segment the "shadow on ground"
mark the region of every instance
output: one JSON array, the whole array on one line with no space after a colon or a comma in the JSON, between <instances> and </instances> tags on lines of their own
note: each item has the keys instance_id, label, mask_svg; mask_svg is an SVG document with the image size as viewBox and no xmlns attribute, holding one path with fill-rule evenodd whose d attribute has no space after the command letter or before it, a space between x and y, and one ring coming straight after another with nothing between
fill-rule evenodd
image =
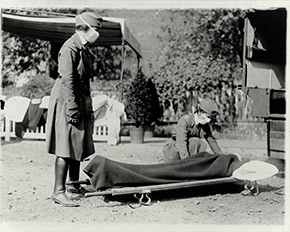
<instances>
[{"instance_id":1,"label":"shadow on ground","mask_svg":"<svg viewBox=\"0 0 290 232\"><path fill-rule=\"evenodd\" d=\"M10 138L10 141L5 141L4 138L1 138L0 143L1 146L9 145L22 142L24 140L20 138Z\"/></svg>"}]
</instances>

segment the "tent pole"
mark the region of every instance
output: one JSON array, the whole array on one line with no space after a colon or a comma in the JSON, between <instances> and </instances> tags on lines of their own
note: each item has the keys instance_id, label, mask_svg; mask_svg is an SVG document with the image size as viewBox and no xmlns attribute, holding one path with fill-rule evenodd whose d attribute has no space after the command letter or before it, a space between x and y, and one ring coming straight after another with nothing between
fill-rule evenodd
<instances>
[{"instance_id":1,"label":"tent pole","mask_svg":"<svg viewBox=\"0 0 290 232\"><path fill-rule=\"evenodd\" d=\"M123 77L125 62L125 51L126 53L125 46L125 42L123 37L122 39L122 52L121 56L122 55L121 67L120 84L121 94L120 98L120 102L124 103L123 102ZM121 143L121 131L120 129L119 138L119 143ZM122 119L121 117L120 124L120 128L122 128Z\"/></svg>"},{"instance_id":2,"label":"tent pole","mask_svg":"<svg viewBox=\"0 0 290 232\"><path fill-rule=\"evenodd\" d=\"M126 51L125 46L125 42L123 38L122 39L122 55L121 68L120 81L121 95L120 99L122 103L123 101L123 77L125 62L125 53Z\"/></svg>"},{"instance_id":3,"label":"tent pole","mask_svg":"<svg viewBox=\"0 0 290 232\"><path fill-rule=\"evenodd\" d=\"M141 56L137 55L137 71L141 68L140 57Z\"/></svg>"}]
</instances>

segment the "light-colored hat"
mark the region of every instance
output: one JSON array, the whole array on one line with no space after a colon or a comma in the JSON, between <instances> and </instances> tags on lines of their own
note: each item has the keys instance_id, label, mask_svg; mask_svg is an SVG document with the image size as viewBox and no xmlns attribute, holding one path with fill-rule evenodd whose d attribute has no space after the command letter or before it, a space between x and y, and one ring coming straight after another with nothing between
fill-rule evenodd
<instances>
[{"instance_id":1,"label":"light-colored hat","mask_svg":"<svg viewBox=\"0 0 290 232\"><path fill-rule=\"evenodd\" d=\"M207 114L212 115L214 113L218 113L218 109L217 104L212 100L207 98L205 99L204 99L200 102L199 107L199 108L207 113Z\"/></svg>"},{"instance_id":2,"label":"light-colored hat","mask_svg":"<svg viewBox=\"0 0 290 232\"><path fill-rule=\"evenodd\" d=\"M89 24L90 26L94 27L98 27L100 26L102 21L102 17L99 15L93 12L84 12L75 17L76 22L76 26Z\"/></svg>"}]
</instances>

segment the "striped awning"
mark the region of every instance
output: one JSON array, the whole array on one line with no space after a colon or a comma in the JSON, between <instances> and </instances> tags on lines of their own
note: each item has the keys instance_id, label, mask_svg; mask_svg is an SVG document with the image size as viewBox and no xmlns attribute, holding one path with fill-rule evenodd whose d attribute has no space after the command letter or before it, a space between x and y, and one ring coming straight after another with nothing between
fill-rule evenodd
<instances>
[{"instance_id":1,"label":"striped awning","mask_svg":"<svg viewBox=\"0 0 290 232\"><path fill-rule=\"evenodd\" d=\"M21 36L25 36L49 41L53 43L63 43L67 39L74 33L75 29L75 21L74 17L62 16L32 16L22 15L7 13L2 13L2 30L16 34ZM127 44L134 50L139 57L141 57L141 52L140 45L125 23L124 19L116 18L104 17L103 25L100 31L100 36L95 45L98 46L106 46Z\"/></svg>"}]
</instances>

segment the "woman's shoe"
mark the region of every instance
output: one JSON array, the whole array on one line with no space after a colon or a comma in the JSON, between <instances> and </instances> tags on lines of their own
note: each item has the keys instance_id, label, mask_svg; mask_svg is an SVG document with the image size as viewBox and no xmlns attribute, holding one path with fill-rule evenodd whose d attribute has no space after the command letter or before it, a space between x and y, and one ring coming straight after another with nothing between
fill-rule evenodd
<instances>
[{"instance_id":1,"label":"woman's shoe","mask_svg":"<svg viewBox=\"0 0 290 232\"><path fill-rule=\"evenodd\" d=\"M69 199L74 200L79 200L80 198L84 198L86 191L86 189L85 188L80 186L78 187L71 186L67 186L67 195Z\"/></svg>"},{"instance_id":2,"label":"woman's shoe","mask_svg":"<svg viewBox=\"0 0 290 232\"><path fill-rule=\"evenodd\" d=\"M77 207L80 205L70 199L69 198L65 193L65 190L63 190L52 194L51 199L52 201L61 205L65 207Z\"/></svg>"}]
</instances>

